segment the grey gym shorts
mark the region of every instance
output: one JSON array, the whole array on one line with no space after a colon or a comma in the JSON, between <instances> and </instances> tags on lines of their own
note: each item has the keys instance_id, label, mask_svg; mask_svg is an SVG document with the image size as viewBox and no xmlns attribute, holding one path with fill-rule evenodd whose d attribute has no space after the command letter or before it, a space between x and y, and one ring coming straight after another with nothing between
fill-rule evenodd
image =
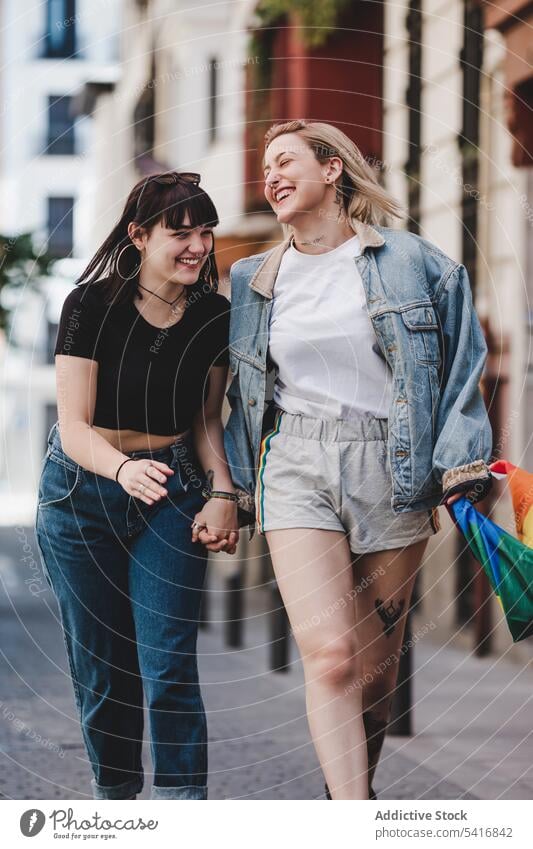
<instances>
[{"instance_id":1,"label":"grey gym shorts","mask_svg":"<svg viewBox=\"0 0 533 849\"><path fill-rule=\"evenodd\" d=\"M391 505L392 486L387 448L388 421L365 413L351 421L320 419L289 413L278 408L273 429L262 438L255 502L258 533L276 529L302 528L335 530L347 534L351 551L360 554L406 546L431 536L441 529L437 509L394 514Z\"/></svg>"}]
</instances>

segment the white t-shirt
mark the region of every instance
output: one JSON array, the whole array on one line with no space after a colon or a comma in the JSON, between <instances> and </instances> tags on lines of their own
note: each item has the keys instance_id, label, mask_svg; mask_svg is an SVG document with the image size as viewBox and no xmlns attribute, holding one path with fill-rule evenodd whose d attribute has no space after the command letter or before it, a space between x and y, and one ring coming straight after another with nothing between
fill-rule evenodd
<instances>
[{"instance_id":1,"label":"white t-shirt","mask_svg":"<svg viewBox=\"0 0 533 849\"><path fill-rule=\"evenodd\" d=\"M274 389L274 401L281 409L318 418L350 420L365 411L382 418L388 418L391 397L392 379L390 368L380 353L372 324L367 312L364 289L354 258L360 251L359 238L354 236L333 250L317 255L305 254L295 248L292 242L283 255L275 283L270 321L269 353L279 370Z\"/></svg>"}]
</instances>

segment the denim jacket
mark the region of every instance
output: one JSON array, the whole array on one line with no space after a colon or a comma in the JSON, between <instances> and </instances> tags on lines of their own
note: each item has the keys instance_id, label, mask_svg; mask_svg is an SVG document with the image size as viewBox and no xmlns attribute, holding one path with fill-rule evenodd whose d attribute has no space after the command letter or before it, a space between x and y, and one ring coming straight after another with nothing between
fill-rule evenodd
<instances>
[{"instance_id":1,"label":"denim jacket","mask_svg":"<svg viewBox=\"0 0 533 849\"><path fill-rule=\"evenodd\" d=\"M388 452L392 483L391 508L396 513L433 508L443 501L443 492L485 485L490 476L487 465L492 451L491 429L479 385L488 349L474 308L466 268L449 258L433 244L411 232L354 222L362 254L353 257L364 286L368 314L373 324L379 350L392 370L393 388L388 418ZM269 324L274 285L281 259L290 242L289 237L271 250L236 261L231 268L230 368L232 379L226 394L231 408L225 432L225 450L243 514L253 521L256 478L262 437L272 427L274 408L271 395L277 371L268 354Z\"/></svg>"}]
</instances>

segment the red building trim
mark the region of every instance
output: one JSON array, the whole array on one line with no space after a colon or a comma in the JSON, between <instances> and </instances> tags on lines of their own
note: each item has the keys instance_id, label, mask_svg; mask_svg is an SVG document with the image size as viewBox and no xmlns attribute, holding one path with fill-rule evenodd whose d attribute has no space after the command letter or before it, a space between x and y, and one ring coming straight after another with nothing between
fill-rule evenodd
<instances>
[{"instance_id":1,"label":"red building trim","mask_svg":"<svg viewBox=\"0 0 533 849\"><path fill-rule=\"evenodd\" d=\"M265 131L273 122L299 118L333 123L345 132L369 159L377 162L382 160L383 4L379 2L352 4L324 45L312 49L305 45L301 26L294 14L269 27L253 33L263 47L264 61L249 63L246 108L245 150L246 210L252 212L267 208L263 193L262 157Z\"/></svg>"},{"instance_id":2,"label":"red building trim","mask_svg":"<svg viewBox=\"0 0 533 849\"><path fill-rule=\"evenodd\" d=\"M512 162L516 167L533 165L533 0L502 0L499 4L483 2L485 28L494 28L500 31L505 38L507 51L505 63L506 101L506 118L509 129L514 138L512 153Z\"/></svg>"}]
</instances>

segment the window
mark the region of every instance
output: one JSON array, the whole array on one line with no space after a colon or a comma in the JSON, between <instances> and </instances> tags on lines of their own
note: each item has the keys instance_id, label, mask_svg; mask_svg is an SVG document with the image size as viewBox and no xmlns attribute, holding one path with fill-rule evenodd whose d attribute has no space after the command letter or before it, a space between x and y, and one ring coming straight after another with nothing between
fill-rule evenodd
<instances>
[{"instance_id":1,"label":"window","mask_svg":"<svg viewBox=\"0 0 533 849\"><path fill-rule=\"evenodd\" d=\"M60 258L70 256L72 252L73 244L73 217L74 197L48 197L48 204L47 225L48 231L48 251L53 258Z\"/></svg>"},{"instance_id":2,"label":"window","mask_svg":"<svg viewBox=\"0 0 533 849\"><path fill-rule=\"evenodd\" d=\"M75 153L75 145L74 120L71 114L72 98L69 96L49 96L48 101L48 129L46 147L45 153L55 155L70 155Z\"/></svg>"},{"instance_id":3,"label":"window","mask_svg":"<svg viewBox=\"0 0 533 849\"><path fill-rule=\"evenodd\" d=\"M46 22L44 58L63 58L70 57L75 53L76 45L76 5L75 0L46 0Z\"/></svg>"},{"instance_id":4,"label":"window","mask_svg":"<svg viewBox=\"0 0 533 849\"><path fill-rule=\"evenodd\" d=\"M462 261L467 270L473 295L475 297L477 274L478 231L479 161L478 149L480 129L480 92L481 70L483 63L483 11L474 0L465 0L463 7L463 24L464 42L459 59L462 72L462 126L457 140L461 155L461 177ZM481 656L490 652L492 636L491 607L489 603L490 587L486 576L476 563L462 539L458 537L455 564L456 621L458 625L472 628L476 654ZM489 374L485 381L485 392L489 393ZM492 403L491 422L496 408L497 403Z\"/></svg>"},{"instance_id":5,"label":"window","mask_svg":"<svg viewBox=\"0 0 533 849\"><path fill-rule=\"evenodd\" d=\"M155 139L155 85L147 84L143 89L133 111L133 123L132 121L134 155L136 159L153 154ZM151 57L150 74L150 80L155 80L157 72L154 53Z\"/></svg>"},{"instance_id":6,"label":"window","mask_svg":"<svg viewBox=\"0 0 533 849\"><path fill-rule=\"evenodd\" d=\"M461 153L463 190L461 199L462 207L462 261L467 270L473 292L475 292L477 273L477 246L478 214L480 109L480 86L483 57L483 10L472 0L468 0L464 7L464 41L460 58L463 80L463 120L458 142Z\"/></svg>"},{"instance_id":7,"label":"window","mask_svg":"<svg viewBox=\"0 0 533 849\"><path fill-rule=\"evenodd\" d=\"M420 172L421 164L420 160L421 142L421 108L422 86L421 80L422 68L422 19L421 0L410 0L406 24L408 35L408 49L409 79L405 98L408 111L408 130L409 152L408 159L405 165L405 170L408 183L408 229L418 235L420 228Z\"/></svg>"},{"instance_id":8,"label":"window","mask_svg":"<svg viewBox=\"0 0 533 849\"><path fill-rule=\"evenodd\" d=\"M208 104L209 112L208 121L209 141L214 142L217 136L218 114L218 103L217 99L218 95L218 76L217 59L212 56L209 63L209 89Z\"/></svg>"},{"instance_id":9,"label":"window","mask_svg":"<svg viewBox=\"0 0 533 849\"><path fill-rule=\"evenodd\" d=\"M46 364L53 365L55 362L55 358L54 351L58 328L57 324L47 320L46 325L46 337L45 360Z\"/></svg>"}]
</instances>

